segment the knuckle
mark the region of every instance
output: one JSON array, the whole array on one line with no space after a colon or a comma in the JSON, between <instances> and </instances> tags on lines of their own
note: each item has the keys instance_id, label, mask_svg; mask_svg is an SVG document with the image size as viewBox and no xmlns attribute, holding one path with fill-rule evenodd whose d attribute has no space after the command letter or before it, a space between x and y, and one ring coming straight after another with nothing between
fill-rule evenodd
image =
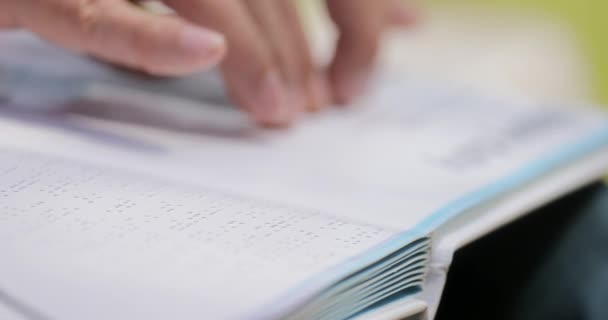
<instances>
[{"instance_id":1,"label":"knuckle","mask_svg":"<svg viewBox=\"0 0 608 320\"><path fill-rule=\"evenodd\" d=\"M133 52L140 56L148 54L153 50L154 43L160 38L160 32L159 28L155 25L145 26L134 26L131 30L129 35L130 45Z\"/></svg>"},{"instance_id":2,"label":"knuckle","mask_svg":"<svg viewBox=\"0 0 608 320\"><path fill-rule=\"evenodd\" d=\"M135 61L144 70L152 73L159 64L163 65L163 61L162 53L167 51L169 49L162 46L168 46L168 43L163 43L165 39L164 35L165 35L167 31L163 26L163 24L159 23L160 24L143 26L144 25L136 26L130 30L129 38L129 46Z\"/></svg>"}]
</instances>

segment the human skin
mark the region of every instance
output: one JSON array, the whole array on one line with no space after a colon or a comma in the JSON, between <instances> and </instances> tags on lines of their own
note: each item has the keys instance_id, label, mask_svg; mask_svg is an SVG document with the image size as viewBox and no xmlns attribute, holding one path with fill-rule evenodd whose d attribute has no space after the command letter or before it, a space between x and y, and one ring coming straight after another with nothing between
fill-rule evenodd
<instances>
[{"instance_id":1,"label":"human skin","mask_svg":"<svg viewBox=\"0 0 608 320\"><path fill-rule=\"evenodd\" d=\"M265 126L287 126L296 122L302 113L320 110L331 103L347 104L363 91L375 60L382 34L392 25L408 25L414 21L413 14L399 0L326 0L329 14L340 33L333 60L327 68L315 65L295 4L289 0L165 0L164 4L174 10L176 14L160 15L148 12L125 0L11 0L0 2L0 28L25 28L52 42L80 53L87 54L108 62L157 76L181 76L220 65L230 97L258 123Z\"/></svg>"}]
</instances>

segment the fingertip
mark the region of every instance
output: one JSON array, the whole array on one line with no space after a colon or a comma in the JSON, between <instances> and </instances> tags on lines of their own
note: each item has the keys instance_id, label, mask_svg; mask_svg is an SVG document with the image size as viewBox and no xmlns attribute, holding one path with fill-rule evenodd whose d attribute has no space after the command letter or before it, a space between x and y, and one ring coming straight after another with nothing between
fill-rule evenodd
<instances>
[{"instance_id":1,"label":"fingertip","mask_svg":"<svg viewBox=\"0 0 608 320\"><path fill-rule=\"evenodd\" d=\"M259 84L243 82L237 83L236 93L241 103L251 114L255 122L264 127L276 128L289 126L296 120L298 113L297 109L294 105L295 97L292 92L284 84L278 72L270 71L263 75Z\"/></svg>"},{"instance_id":2,"label":"fingertip","mask_svg":"<svg viewBox=\"0 0 608 320\"><path fill-rule=\"evenodd\" d=\"M349 105L367 89L369 81L370 73L364 70L346 70L339 72L335 72L332 78L332 84L333 102L338 105Z\"/></svg>"},{"instance_id":3,"label":"fingertip","mask_svg":"<svg viewBox=\"0 0 608 320\"><path fill-rule=\"evenodd\" d=\"M307 110L310 112L317 112L327 106L331 102L329 84L326 77L322 74L313 74L307 82L306 87L308 94Z\"/></svg>"},{"instance_id":4,"label":"fingertip","mask_svg":"<svg viewBox=\"0 0 608 320\"><path fill-rule=\"evenodd\" d=\"M216 32L196 26L186 25L181 31L179 35L179 45L182 52L192 58L197 67L202 68L212 67L218 64L226 54L227 48L224 36Z\"/></svg>"},{"instance_id":5,"label":"fingertip","mask_svg":"<svg viewBox=\"0 0 608 320\"><path fill-rule=\"evenodd\" d=\"M383 35L386 30L388 15L387 6L383 5L385 1L380 4L367 0L351 0L347 1L337 0L327 0L331 15L338 27L340 34L334 56L329 71L333 102L339 105L349 104L363 93L367 86L371 72L376 62Z\"/></svg>"}]
</instances>

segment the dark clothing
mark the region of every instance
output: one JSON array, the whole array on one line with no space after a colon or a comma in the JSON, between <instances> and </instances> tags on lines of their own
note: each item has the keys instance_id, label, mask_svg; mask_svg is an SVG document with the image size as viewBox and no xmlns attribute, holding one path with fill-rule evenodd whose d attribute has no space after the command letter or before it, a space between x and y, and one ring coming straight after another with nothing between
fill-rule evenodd
<instances>
[{"instance_id":1,"label":"dark clothing","mask_svg":"<svg viewBox=\"0 0 608 320\"><path fill-rule=\"evenodd\" d=\"M557 201L494 233L479 240L456 253L437 318L441 320L450 319L464 319L571 320L608 320L608 187L602 184L595 184Z\"/></svg>"}]
</instances>

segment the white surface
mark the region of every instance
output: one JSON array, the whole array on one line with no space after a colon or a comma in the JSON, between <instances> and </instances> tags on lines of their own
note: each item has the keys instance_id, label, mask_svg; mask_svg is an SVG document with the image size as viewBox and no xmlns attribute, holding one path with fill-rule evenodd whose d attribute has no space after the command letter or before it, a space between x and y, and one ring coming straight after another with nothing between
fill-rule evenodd
<instances>
[{"instance_id":1,"label":"white surface","mask_svg":"<svg viewBox=\"0 0 608 320\"><path fill-rule=\"evenodd\" d=\"M12 308L6 305L0 301L0 319L5 320L28 320L20 314L15 312Z\"/></svg>"},{"instance_id":2,"label":"white surface","mask_svg":"<svg viewBox=\"0 0 608 320\"><path fill-rule=\"evenodd\" d=\"M298 130L278 136L264 134L265 140L225 140L215 137L160 131L73 118L20 119L18 111L0 121L0 126L5 134L0 140L0 145L58 155L81 161L105 164L183 183L227 190L263 201L287 203L295 207L316 207L349 224L358 225L366 221L377 226L390 226L389 230L406 230L428 214L421 208L442 207L449 201L477 188L568 141L574 141L602 124L591 118L571 115L545 119L550 113L537 113L532 109L502 107L495 103L486 115L484 107L463 103L461 109L435 109L414 105L401 109L392 103L397 96L383 95L372 112L363 108L348 115L329 115ZM240 307L227 310L241 312L270 298L338 260L333 260L300 274L267 268L268 276L285 273L285 282L278 280L251 300L244 294ZM29 289L18 280L9 287L26 300L36 301L44 310L79 312L56 303L45 305L45 291ZM184 315L193 314L203 297L191 295L185 290L183 295L160 296L165 300L175 297L187 297L182 299ZM514 128L540 120L548 127L540 125L522 140L511 140ZM54 270L67 270L72 272L60 277L48 277L60 280L63 286L70 282L64 280L77 273L58 265ZM226 312L226 300L214 296L217 313ZM111 134L120 133L120 138L111 141L85 132ZM497 142L506 142L506 149L499 159L494 158ZM154 313L162 315L165 304L158 303L158 296L145 300L160 308ZM401 127L402 119L416 118L420 120L406 130ZM444 167L433 160L445 158L458 160ZM27 277L34 282L30 288L37 288L45 278ZM361 193L352 193L352 181L361 186ZM34 246L26 250L12 250L32 253L34 258L38 256ZM184 271L182 284L195 275ZM393 198L386 198L387 189L398 191ZM27 268L15 265L14 271L26 272ZM172 191L171 199L180 199L180 193ZM105 302L119 306L123 300ZM502 114L499 122L491 120L498 114ZM50 288L59 288L59 284L48 283ZM17 207L32 202L18 201ZM100 290L109 290L102 286L92 285ZM492 128L493 135L484 134ZM324 137L332 137L333 141L326 141ZM78 295L64 301L74 301ZM120 293L106 296L121 297ZM345 254L336 259L347 259ZM116 258L126 262L130 259ZM152 146L142 149L137 146Z\"/></svg>"},{"instance_id":3,"label":"white surface","mask_svg":"<svg viewBox=\"0 0 608 320\"><path fill-rule=\"evenodd\" d=\"M288 132L242 131L236 138L217 134L199 134L195 129L190 132L163 131L134 126L125 126L76 118L39 119L28 124L5 117L0 145L13 146L91 162L105 164L228 191L250 197L318 210L348 220L377 225L397 231L408 230L450 202L523 166L529 161L546 155L595 131L604 125L603 120L594 114L545 109L526 103L506 103L498 100L479 98L453 90L435 90L432 85L399 79L387 79L379 85L380 89L360 106L346 112L336 111L308 121ZM205 109L184 108L180 100L162 100L152 95L145 100L145 104L190 115L188 126L196 126L196 119L209 119ZM536 126L534 130L518 132L528 126ZM116 90L109 101L120 95L122 91ZM138 111L145 115L147 106ZM18 112L15 117L28 117Z\"/></svg>"},{"instance_id":4,"label":"white surface","mask_svg":"<svg viewBox=\"0 0 608 320\"><path fill-rule=\"evenodd\" d=\"M608 152L604 151L590 156L574 166L568 166L526 187L520 189L484 207L462 215L444 225L434 235L438 255L442 251L448 252L464 246L499 227L511 222L549 202L592 182L596 181L602 177L604 173L608 171Z\"/></svg>"},{"instance_id":5,"label":"white surface","mask_svg":"<svg viewBox=\"0 0 608 320\"><path fill-rule=\"evenodd\" d=\"M24 126L21 120L12 121L16 119L1 122L0 127L8 130L4 136L5 144L23 146L23 142L27 141L27 148L66 156L87 161L124 167L148 173L157 176L168 176L197 184L210 185L221 185L226 189L233 189L232 183L238 183L244 179L255 182L245 188L261 188L261 190L248 191L252 196L276 199L285 199L299 206L327 207L329 212L334 212L335 207L323 198L329 198L324 193L333 192L346 186L342 184L332 184L329 189L307 191L319 193L311 198L290 199L286 193L291 193L295 191L288 188L282 188L284 185L283 181L267 181L263 177L267 172L236 172L214 174L213 172L198 172L201 165L214 156L219 150L196 150L202 148L215 145L206 139L197 138L191 133L184 133L178 134L133 127L126 127L105 123L93 122L83 119L44 119L36 125L28 124ZM518 66L518 61L510 58L506 60L505 56L497 55L492 58L487 58L477 71L468 69L464 73L469 75L483 86L493 83L491 74L500 75L500 79L505 79L499 69L507 61L506 66ZM287 152L278 155L289 156L281 160L291 164L289 168L311 167L316 170L327 164L323 159L318 159L318 154L324 155L339 141L328 141L328 149L311 151L300 149L290 156ZM154 150L170 153L169 158L178 159L171 167L161 166L156 163L148 163L150 154L143 156L134 156L118 145L126 146L132 144L136 146L150 147L147 151ZM258 167L262 163L269 170L277 165L275 162L265 163L264 157L259 157L251 163L247 153L245 151L232 155L239 159L239 163L253 168ZM488 224L477 225L452 238L453 243L466 243L472 236L486 232ZM366 214L378 206L368 208L355 204L351 204L336 211L348 212L352 209L359 210L364 214L360 214L353 220L369 221L370 216ZM397 221L398 228L404 228L403 221L389 220L372 216L372 222L383 221L392 221L386 225L392 229ZM577 85L572 86L565 86L561 93L572 92L571 96L580 97L580 92L576 91ZM497 66L496 70L489 72L485 79L476 76L486 70L484 66ZM555 89L562 85L552 86L550 82L544 82L547 89L548 95L557 93ZM500 216L496 219L491 217L486 223L501 223L512 218ZM376 173L371 173L363 177L363 185L375 182L368 180L376 178ZM381 137L394 134L390 132L373 130L374 134ZM514 52L522 48L513 47L512 51L504 50L504 46L492 52ZM187 127L197 125L197 117L193 120L189 118ZM321 132L316 135L324 138L335 135L326 132ZM306 177L298 177L291 182L307 182ZM125 134L115 135L109 134L114 128ZM548 69L559 70L560 67L548 63ZM508 37L501 37L510 40L507 44L521 43ZM307 176L315 176L320 171L308 171ZM394 118L394 115L380 115L380 119ZM414 54L414 59L406 60L420 66L425 63L418 64ZM396 145L386 145L382 148L394 150ZM372 143L362 149L373 148L380 148ZM451 255L451 249L446 249L444 258ZM361 137L357 136L347 137L358 142ZM361 192L357 198L366 198L366 192ZM320 185L313 180L310 186L316 188ZM311 131L320 124L313 124L310 128L305 130ZM362 146L357 145L353 150L354 154L359 154L356 150ZM443 64L434 62L425 64L438 66ZM428 52L422 56L429 57L428 50L424 49L420 52ZM549 77L545 80L563 79L558 77ZM450 74L461 74L461 70L447 73ZM570 77L573 83L580 84L576 82L577 77ZM370 141L374 141L378 138L371 134ZM395 181L404 179L396 174ZM442 65L448 65L457 66L448 61ZM226 180L227 176L236 180L231 182ZM478 50L483 48L483 39L480 43ZM507 90L507 93L520 92L516 90ZM408 176L410 180L419 181L421 180ZM369 159L362 159L360 163L366 163ZM394 212L404 209L394 207ZM385 194L385 190L373 197ZM222 162L226 159L218 159L216 163ZM441 244L441 247L449 248L449 246ZM541 46L549 47L546 42ZM439 50L436 52L445 52L448 50ZM413 221L417 221L417 217L412 217ZM170 100L163 103L174 103ZM321 119L320 128L324 125ZM228 168L234 164L228 163ZM368 156L375 156L371 152ZM389 177L391 171L386 172ZM405 225L412 225L411 221ZM163 156L163 161L168 160ZM535 52L534 48L529 52ZM536 75L543 72L535 72ZM336 115L337 118L344 115ZM248 160L243 162L243 158ZM280 174L290 174L284 172ZM384 169L379 167L375 169Z\"/></svg>"},{"instance_id":6,"label":"white surface","mask_svg":"<svg viewBox=\"0 0 608 320\"><path fill-rule=\"evenodd\" d=\"M394 234L371 226L351 224L345 221L285 207L277 207L212 191L90 166L34 155L4 150L0 156L0 251L3 255L1 287L14 296L42 311L51 319L163 319L174 317L181 319L199 319L202 311L207 317L219 319L241 318L308 279L379 244Z\"/></svg>"},{"instance_id":7,"label":"white surface","mask_svg":"<svg viewBox=\"0 0 608 320\"><path fill-rule=\"evenodd\" d=\"M450 265L455 251L473 241L517 219L549 202L597 180L608 170L608 151L603 151L589 156L575 166L568 166L532 184L520 189L500 200L478 209L459 216L438 229L434 234L434 239L430 269L424 291L420 298L427 302L429 306L429 316L433 317L438 308Z\"/></svg>"}]
</instances>

